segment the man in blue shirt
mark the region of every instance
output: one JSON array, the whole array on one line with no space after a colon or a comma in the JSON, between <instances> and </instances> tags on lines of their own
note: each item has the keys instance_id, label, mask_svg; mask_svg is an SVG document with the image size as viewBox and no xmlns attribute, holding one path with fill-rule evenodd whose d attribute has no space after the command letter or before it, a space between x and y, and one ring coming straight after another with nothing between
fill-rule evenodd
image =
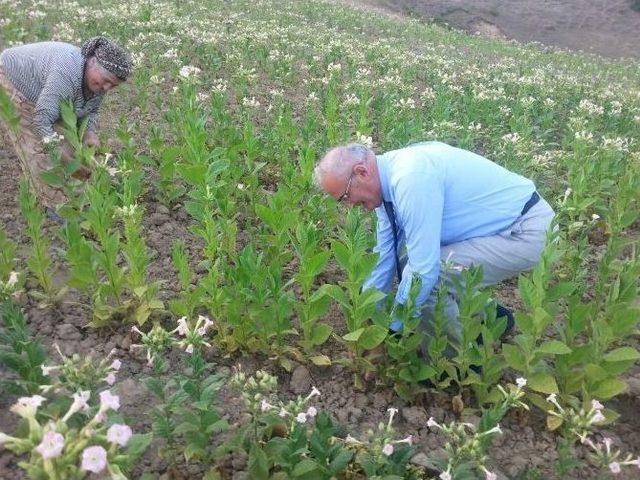
<instances>
[{"instance_id":1,"label":"man in blue shirt","mask_svg":"<svg viewBox=\"0 0 640 480\"><path fill-rule=\"evenodd\" d=\"M423 142L379 155L362 145L354 144L331 149L317 165L315 171L316 184L339 202L375 211L377 216L377 244L374 250L379 256L377 265L364 285L389 293L396 272L400 279L395 299L398 304L406 303L414 273L423 280L415 303L422 308L427 328L435 303L434 289L441 273L441 262L447 260L459 270L470 265L483 265L484 285L491 285L530 269L538 263L554 213L547 202L539 196L532 181L508 170L479 155L438 142ZM456 298L451 294L445 306L450 338L460 338ZM400 330L401 324L396 321L391 324L391 330ZM406 264L403 259L406 247Z\"/></svg>"}]
</instances>

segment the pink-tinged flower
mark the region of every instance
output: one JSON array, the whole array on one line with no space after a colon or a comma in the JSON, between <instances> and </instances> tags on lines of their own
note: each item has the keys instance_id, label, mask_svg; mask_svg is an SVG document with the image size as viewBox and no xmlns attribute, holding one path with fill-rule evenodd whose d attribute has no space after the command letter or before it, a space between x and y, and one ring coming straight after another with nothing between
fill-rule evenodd
<instances>
[{"instance_id":1,"label":"pink-tinged flower","mask_svg":"<svg viewBox=\"0 0 640 480\"><path fill-rule=\"evenodd\" d=\"M434 419L433 417L430 417L427 422L427 426L430 428L438 427L439 428L440 426Z\"/></svg>"},{"instance_id":2,"label":"pink-tinged flower","mask_svg":"<svg viewBox=\"0 0 640 480\"><path fill-rule=\"evenodd\" d=\"M485 480L497 480L497 474L493 473L488 470L483 466L484 467L481 467L485 474Z\"/></svg>"},{"instance_id":3,"label":"pink-tinged flower","mask_svg":"<svg viewBox=\"0 0 640 480\"><path fill-rule=\"evenodd\" d=\"M307 417L306 413L302 412L296 416L296 421L301 424L302 424L306 423L307 419Z\"/></svg>"},{"instance_id":4,"label":"pink-tinged flower","mask_svg":"<svg viewBox=\"0 0 640 480\"><path fill-rule=\"evenodd\" d=\"M409 435L409 436L403 439L395 441L395 442L392 443L400 444L401 443L405 443L409 445L412 445L413 439L412 435Z\"/></svg>"},{"instance_id":5,"label":"pink-tinged flower","mask_svg":"<svg viewBox=\"0 0 640 480\"><path fill-rule=\"evenodd\" d=\"M117 444L123 447L127 444L132 435L132 430L129 426L122 424L114 424L108 429L107 434L107 440L111 443Z\"/></svg>"},{"instance_id":6,"label":"pink-tinged flower","mask_svg":"<svg viewBox=\"0 0 640 480\"><path fill-rule=\"evenodd\" d=\"M344 441L345 441L346 444L350 444L355 445L363 443L359 441L353 437L349 434L348 434Z\"/></svg>"},{"instance_id":7,"label":"pink-tinged flower","mask_svg":"<svg viewBox=\"0 0 640 480\"><path fill-rule=\"evenodd\" d=\"M49 459L59 457L64 447L64 438L62 434L54 431L47 431L43 436L40 444L34 449L45 459Z\"/></svg>"},{"instance_id":8,"label":"pink-tinged flower","mask_svg":"<svg viewBox=\"0 0 640 480\"><path fill-rule=\"evenodd\" d=\"M394 448L392 444L388 443L384 445L382 449L382 453L386 456L389 456L393 454L394 450Z\"/></svg>"},{"instance_id":9,"label":"pink-tinged flower","mask_svg":"<svg viewBox=\"0 0 640 480\"><path fill-rule=\"evenodd\" d=\"M117 371L121 368L121 361L118 359L114 359L110 366L110 369Z\"/></svg>"},{"instance_id":10,"label":"pink-tinged flower","mask_svg":"<svg viewBox=\"0 0 640 480\"><path fill-rule=\"evenodd\" d=\"M51 372L59 368L58 366L49 366L41 365L42 375L45 376L49 376Z\"/></svg>"},{"instance_id":11,"label":"pink-tinged flower","mask_svg":"<svg viewBox=\"0 0 640 480\"><path fill-rule=\"evenodd\" d=\"M600 412L602 411L597 410L593 415L591 418L591 422L594 423L601 423L605 421L606 419L606 417Z\"/></svg>"},{"instance_id":12,"label":"pink-tinged flower","mask_svg":"<svg viewBox=\"0 0 640 480\"><path fill-rule=\"evenodd\" d=\"M592 400L592 409L596 410L600 410L604 409L604 405L597 400Z\"/></svg>"},{"instance_id":13,"label":"pink-tinged flower","mask_svg":"<svg viewBox=\"0 0 640 480\"><path fill-rule=\"evenodd\" d=\"M115 383L116 379L115 373L111 372L109 373L108 373L104 380L107 384L111 386Z\"/></svg>"},{"instance_id":14,"label":"pink-tinged flower","mask_svg":"<svg viewBox=\"0 0 640 480\"><path fill-rule=\"evenodd\" d=\"M72 415L81 410L87 412L89 409L88 401L90 397L90 391L81 391L73 394L73 402L68 411L62 419L65 423Z\"/></svg>"},{"instance_id":15,"label":"pink-tinged flower","mask_svg":"<svg viewBox=\"0 0 640 480\"><path fill-rule=\"evenodd\" d=\"M311 406L307 409L306 415L312 418L314 418L317 414L317 410L315 407Z\"/></svg>"},{"instance_id":16,"label":"pink-tinged flower","mask_svg":"<svg viewBox=\"0 0 640 480\"><path fill-rule=\"evenodd\" d=\"M503 433L500 426L498 425L496 425L496 426L489 430L484 432L481 432L481 435L490 435L496 433L502 434Z\"/></svg>"},{"instance_id":17,"label":"pink-tinged flower","mask_svg":"<svg viewBox=\"0 0 640 480\"><path fill-rule=\"evenodd\" d=\"M186 336L189 331L189 329L186 316L182 317L178 320L178 326L175 330L178 334L182 336Z\"/></svg>"},{"instance_id":18,"label":"pink-tinged flower","mask_svg":"<svg viewBox=\"0 0 640 480\"><path fill-rule=\"evenodd\" d=\"M30 397L20 397L16 403L12 406L10 410L20 416L24 418L29 418L34 417L36 413L38 408L46 399L39 395L35 395Z\"/></svg>"},{"instance_id":19,"label":"pink-tinged flower","mask_svg":"<svg viewBox=\"0 0 640 480\"><path fill-rule=\"evenodd\" d=\"M621 467L619 463L614 461L609 464L609 468L610 470L613 474L617 474L621 472Z\"/></svg>"},{"instance_id":20,"label":"pink-tinged flower","mask_svg":"<svg viewBox=\"0 0 640 480\"><path fill-rule=\"evenodd\" d=\"M120 403L119 396L113 395L110 391L106 390L99 393L100 401L100 407L99 412L105 412L111 409L116 411L120 408Z\"/></svg>"},{"instance_id":21,"label":"pink-tinged flower","mask_svg":"<svg viewBox=\"0 0 640 480\"><path fill-rule=\"evenodd\" d=\"M262 399L261 404L261 410L262 412L266 412L270 410L275 407L264 399Z\"/></svg>"},{"instance_id":22,"label":"pink-tinged flower","mask_svg":"<svg viewBox=\"0 0 640 480\"><path fill-rule=\"evenodd\" d=\"M95 473L99 473L104 470L107 464L107 451L101 446L92 446L84 449L82 453L81 468L83 471L87 471Z\"/></svg>"},{"instance_id":23,"label":"pink-tinged flower","mask_svg":"<svg viewBox=\"0 0 640 480\"><path fill-rule=\"evenodd\" d=\"M441 473L439 477L440 477L441 480L452 480L452 477L450 473L449 468L448 470Z\"/></svg>"},{"instance_id":24,"label":"pink-tinged flower","mask_svg":"<svg viewBox=\"0 0 640 480\"><path fill-rule=\"evenodd\" d=\"M314 386L313 385L312 390L305 400L308 401L312 398L316 396L320 396L321 394L319 390Z\"/></svg>"},{"instance_id":25,"label":"pink-tinged flower","mask_svg":"<svg viewBox=\"0 0 640 480\"><path fill-rule=\"evenodd\" d=\"M516 379L516 383L519 388L523 388L527 384L527 380L525 378L521 377L520 377Z\"/></svg>"}]
</instances>

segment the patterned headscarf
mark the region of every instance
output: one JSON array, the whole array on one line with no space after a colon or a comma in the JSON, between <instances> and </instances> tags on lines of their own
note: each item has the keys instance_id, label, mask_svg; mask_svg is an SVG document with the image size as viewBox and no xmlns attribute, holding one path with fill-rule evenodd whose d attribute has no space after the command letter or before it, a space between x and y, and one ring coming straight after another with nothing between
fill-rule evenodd
<instances>
[{"instance_id":1,"label":"patterned headscarf","mask_svg":"<svg viewBox=\"0 0 640 480\"><path fill-rule=\"evenodd\" d=\"M107 70L122 80L126 80L131 72L133 66L129 56L124 49L112 41L104 37L99 36L86 41L81 48L81 53L85 58L89 58L95 56L99 64Z\"/></svg>"}]
</instances>

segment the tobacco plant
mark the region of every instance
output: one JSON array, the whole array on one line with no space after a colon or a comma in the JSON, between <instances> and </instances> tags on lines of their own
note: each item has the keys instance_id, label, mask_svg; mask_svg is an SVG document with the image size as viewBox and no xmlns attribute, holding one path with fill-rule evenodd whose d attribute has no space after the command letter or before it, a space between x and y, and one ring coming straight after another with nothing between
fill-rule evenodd
<instances>
[{"instance_id":1,"label":"tobacco plant","mask_svg":"<svg viewBox=\"0 0 640 480\"><path fill-rule=\"evenodd\" d=\"M18 377L0 381L0 390L14 394L34 394L40 392L40 386L48 382L43 373L42 367L46 359L46 354L39 338L33 336L28 328L25 315L16 303L10 300L5 300L0 306L0 357L0 365L14 373Z\"/></svg>"},{"instance_id":2,"label":"tobacco plant","mask_svg":"<svg viewBox=\"0 0 640 480\"><path fill-rule=\"evenodd\" d=\"M345 317L347 333L341 337L349 351L349 357L341 360L354 370L354 381L357 386L362 387L361 374L374 369L374 365L364 356L365 352L379 346L387 336L388 320L379 315L376 308L377 303L384 298L384 294L374 289L361 290L363 283L377 263L377 255L368 252L369 242L369 235L361 218L352 209L347 216L345 226L341 233L340 238L332 243L331 250L338 263L345 270L346 278L338 282L338 285L325 285L321 290L335 300L341 307Z\"/></svg>"},{"instance_id":3,"label":"tobacco plant","mask_svg":"<svg viewBox=\"0 0 640 480\"><path fill-rule=\"evenodd\" d=\"M21 212L26 221L26 232L31 241L32 247L27 263L30 271L35 277L43 292L32 291L29 293L44 303L57 303L65 293L66 289L57 287L54 280L52 260L49 252L50 242L43 233L44 221L44 215L29 187L27 181L23 180L20 185L19 197L18 199Z\"/></svg>"}]
</instances>

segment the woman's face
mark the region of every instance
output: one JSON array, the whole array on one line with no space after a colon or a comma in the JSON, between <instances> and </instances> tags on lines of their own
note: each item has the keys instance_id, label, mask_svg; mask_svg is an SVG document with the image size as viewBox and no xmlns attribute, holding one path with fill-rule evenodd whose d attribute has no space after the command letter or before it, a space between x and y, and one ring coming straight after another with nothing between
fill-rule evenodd
<instances>
[{"instance_id":1,"label":"woman's face","mask_svg":"<svg viewBox=\"0 0 640 480\"><path fill-rule=\"evenodd\" d=\"M122 83L121 79L101 66L95 57L91 57L87 62L85 73L85 85L91 92L96 94L101 93L105 93Z\"/></svg>"}]
</instances>

